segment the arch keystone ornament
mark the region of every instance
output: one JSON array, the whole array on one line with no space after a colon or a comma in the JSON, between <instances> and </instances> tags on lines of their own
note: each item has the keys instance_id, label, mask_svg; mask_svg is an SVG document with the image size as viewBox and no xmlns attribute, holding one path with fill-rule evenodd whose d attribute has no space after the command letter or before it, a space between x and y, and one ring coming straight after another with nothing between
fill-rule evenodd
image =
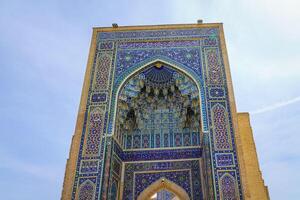
<instances>
[{"instance_id":1,"label":"arch keystone ornament","mask_svg":"<svg viewBox=\"0 0 300 200\"><path fill-rule=\"evenodd\" d=\"M237 113L235 104L222 23L202 23L200 24L163 25L146 26L106 27L94 28L76 125L66 169L62 193L62 200L99 200L127 200L160 199L160 194L175 196L179 199L189 200L220 199L232 200L243 199L269 199L268 191L261 176L248 113Z\"/></svg>"}]
</instances>

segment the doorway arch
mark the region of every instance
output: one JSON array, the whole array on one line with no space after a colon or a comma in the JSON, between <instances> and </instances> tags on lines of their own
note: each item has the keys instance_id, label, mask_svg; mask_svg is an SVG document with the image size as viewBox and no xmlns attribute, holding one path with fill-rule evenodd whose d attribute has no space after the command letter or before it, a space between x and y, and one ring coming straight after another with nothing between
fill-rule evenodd
<instances>
[{"instance_id":1,"label":"doorway arch","mask_svg":"<svg viewBox=\"0 0 300 200\"><path fill-rule=\"evenodd\" d=\"M173 182L163 177L153 183L149 186L138 196L137 200L150 200L153 195L158 192L162 190L167 190L171 192L177 196L180 200L190 200L190 198L186 191L184 189Z\"/></svg>"}]
</instances>

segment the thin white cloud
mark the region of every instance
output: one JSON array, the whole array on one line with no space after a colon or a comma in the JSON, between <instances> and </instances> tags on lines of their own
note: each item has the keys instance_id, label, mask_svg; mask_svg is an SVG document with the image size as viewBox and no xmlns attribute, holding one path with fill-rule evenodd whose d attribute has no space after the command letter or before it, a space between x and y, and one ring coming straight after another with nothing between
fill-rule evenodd
<instances>
[{"instance_id":1,"label":"thin white cloud","mask_svg":"<svg viewBox=\"0 0 300 200\"><path fill-rule=\"evenodd\" d=\"M249 112L252 114L259 114L272 111L279 108L284 107L288 105L296 103L300 101L300 96L297 97L286 101L276 103L269 106L267 106L263 108Z\"/></svg>"},{"instance_id":2,"label":"thin white cloud","mask_svg":"<svg viewBox=\"0 0 300 200\"><path fill-rule=\"evenodd\" d=\"M18 158L10 157L1 155L0 163L0 168L12 170L19 173L24 173L37 178L45 180L51 182L56 183L59 178L61 178L61 171L55 166L51 165L51 166L33 163L26 161L24 161Z\"/></svg>"}]
</instances>

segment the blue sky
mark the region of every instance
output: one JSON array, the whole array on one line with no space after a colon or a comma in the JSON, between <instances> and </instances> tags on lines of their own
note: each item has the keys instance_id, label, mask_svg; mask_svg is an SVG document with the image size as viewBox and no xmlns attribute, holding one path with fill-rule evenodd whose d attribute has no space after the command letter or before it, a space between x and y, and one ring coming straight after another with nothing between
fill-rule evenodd
<instances>
[{"instance_id":1,"label":"blue sky","mask_svg":"<svg viewBox=\"0 0 300 200\"><path fill-rule=\"evenodd\" d=\"M86 1L81 0L67 1L18 1L0 1L0 86L1 96L0 101L1 123L0 146L0 187L1 199L12 200L32 200L36 199L51 200L60 198L66 161L75 124L92 30L93 26L109 26L116 21L120 25L168 24L173 23L195 23L197 19L202 19L206 22L223 22L224 26L238 111L249 111L261 168L266 183L269 187L271 199L297 199L300 195L298 187L300 163L300 66L300 25L299 0L265 0L239 1L229 0L225 1L183 0L160 0Z\"/></svg>"}]
</instances>

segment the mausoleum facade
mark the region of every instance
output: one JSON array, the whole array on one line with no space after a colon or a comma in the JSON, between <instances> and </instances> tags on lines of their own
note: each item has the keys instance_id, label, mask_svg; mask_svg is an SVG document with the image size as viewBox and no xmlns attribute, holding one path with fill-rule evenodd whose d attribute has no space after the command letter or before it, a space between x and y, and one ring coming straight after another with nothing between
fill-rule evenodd
<instances>
[{"instance_id":1,"label":"mausoleum facade","mask_svg":"<svg viewBox=\"0 0 300 200\"><path fill-rule=\"evenodd\" d=\"M268 192L265 186L260 172L248 113L237 113L229 67L222 24L218 23L204 24L197 24L113 27L94 28L79 110L76 127L66 168L62 199L90 200L95 199L153 200L174 199L186 200L219 199L233 200L242 199L268 199Z\"/></svg>"}]
</instances>

